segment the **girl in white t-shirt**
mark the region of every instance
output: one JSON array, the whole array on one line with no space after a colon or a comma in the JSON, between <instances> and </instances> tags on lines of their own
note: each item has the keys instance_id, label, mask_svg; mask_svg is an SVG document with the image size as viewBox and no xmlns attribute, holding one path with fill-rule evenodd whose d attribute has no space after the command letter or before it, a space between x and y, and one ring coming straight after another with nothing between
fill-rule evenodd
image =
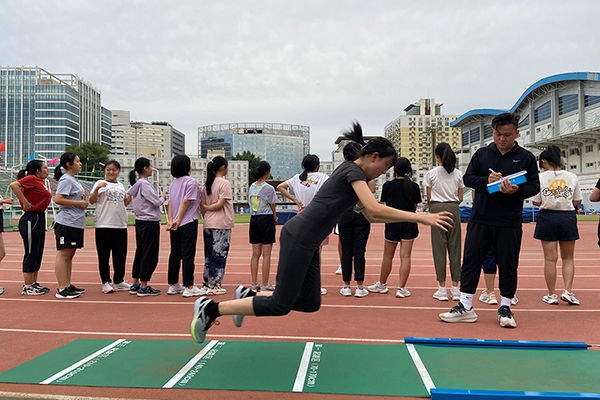
<instances>
[{"instance_id":1,"label":"girl in white t-shirt","mask_svg":"<svg viewBox=\"0 0 600 400\"><path fill-rule=\"evenodd\" d=\"M455 301L460 301L460 292L458 286L460 280L461 266L461 233L459 204L463 201L463 173L455 168L456 162L456 155L447 143L439 143L435 149L435 158L439 165L426 173L422 184L426 189L427 201L430 213L437 213L443 211L452 212L454 225L445 231L436 227L431 227L431 239L435 270L438 283L438 290L433 294L433 298L442 301L448 301L448 297L446 285L446 251L449 259L452 284L451 291L451 298Z\"/></svg>"},{"instance_id":2,"label":"girl in white t-shirt","mask_svg":"<svg viewBox=\"0 0 600 400\"><path fill-rule=\"evenodd\" d=\"M233 199L231 185L225 178L228 172L228 162L223 156L216 156L207 165L207 177L205 185L201 188L201 212L204 218L203 231L205 260L204 271L204 285L203 289L205 295L218 295L226 293L226 289L221 286L223 280L231 238L231 232L234 226Z\"/></svg>"},{"instance_id":3,"label":"girl in white t-shirt","mask_svg":"<svg viewBox=\"0 0 600 400\"><path fill-rule=\"evenodd\" d=\"M319 172L320 159L316 155L308 154L303 159L301 164L304 171L300 174L297 174L288 180L278 185L277 189L287 198L294 202L298 207L298 213L302 212L310 203L317 192L328 178L328 175ZM329 243L329 236L321 243L321 247ZM326 294L327 290L322 287L321 294ZM292 189L294 195L290 194L288 189Z\"/></svg>"},{"instance_id":4,"label":"girl in white t-shirt","mask_svg":"<svg viewBox=\"0 0 600 400\"><path fill-rule=\"evenodd\" d=\"M565 288L561 294L560 299L572 305L580 305L579 301L571 291L574 277L574 257L575 241L579 239L576 213L574 207L582 202L582 196L579 188L578 179L575 174L562 170L561 153L559 148L555 146L550 146L539 155L540 166L545 171L539 175L540 185L540 192L533 197L532 201L535 206L541 206L534 234L534 238L541 240L544 256L544 272L548 293L541 300L549 304L558 304L558 297L555 292L556 278L556 265L558 257L558 245L560 249L562 263L562 274Z\"/></svg>"},{"instance_id":5,"label":"girl in white t-shirt","mask_svg":"<svg viewBox=\"0 0 600 400\"><path fill-rule=\"evenodd\" d=\"M127 195L123 184L117 181L121 168L120 163L115 160L110 160L104 166L105 179L96 181L94 185L89 199L91 204L96 204L95 215L95 239L98 258L100 276L102 281L102 292L107 294L116 291L130 291L130 285L124 281L127 252L127 214L126 207L131 201L131 197ZM113 281L110 277L110 266L109 262L111 253L113 260Z\"/></svg>"}]
</instances>

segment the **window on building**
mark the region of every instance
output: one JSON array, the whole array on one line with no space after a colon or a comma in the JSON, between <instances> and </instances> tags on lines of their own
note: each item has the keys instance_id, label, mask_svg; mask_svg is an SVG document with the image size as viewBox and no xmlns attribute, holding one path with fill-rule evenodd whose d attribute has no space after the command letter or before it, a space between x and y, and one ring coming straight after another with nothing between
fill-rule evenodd
<instances>
[{"instance_id":1,"label":"window on building","mask_svg":"<svg viewBox=\"0 0 600 400\"><path fill-rule=\"evenodd\" d=\"M586 163L586 167L588 168L593 167L593 162L589 162L591 163Z\"/></svg>"},{"instance_id":2,"label":"window on building","mask_svg":"<svg viewBox=\"0 0 600 400\"><path fill-rule=\"evenodd\" d=\"M480 129L479 127L476 128L471 130L469 136L470 134L470 143L474 143L479 142L481 138Z\"/></svg>"},{"instance_id":3,"label":"window on building","mask_svg":"<svg viewBox=\"0 0 600 400\"><path fill-rule=\"evenodd\" d=\"M547 101L547 102L543 104L534 111L534 122L537 123L545 120L550 118L551 116L551 101Z\"/></svg>"},{"instance_id":4,"label":"window on building","mask_svg":"<svg viewBox=\"0 0 600 400\"><path fill-rule=\"evenodd\" d=\"M468 146L469 144L469 132L467 131L463 131L462 135L462 139L461 144L463 146Z\"/></svg>"},{"instance_id":5,"label":"window on building","mask_svg":"<svg viewBox=\"0 0 600 400\"><path fill-rule=\"evenodd\" d=\"M524 127L529 125L529 115L528 115L522 120L521 120L518 126L520 128Z\"/></svg>"},{"instance_id":6,"label":"window on building","mask_svg":"<svg viewBox=\"0 0 600 400\"><path fill-rule=\"evenodd\" d=\"M593 152L593 145L588 145L585 147L586 153Z\"/></svg>"},{"instance_id":7,"label":"window on building","mask_svg":"<svg viewBox=\"0 0 600 400\"><path fill-rule=\"evenodd\" d=\"M491 125L485 125L484 128L484 139L487 139L492 137L493 135L493 130Z\"/></svg>"},{"instance_id":8,"label":"window on building","mask_svg":"<svg viewBox=\"0 0 600 400\"><path fill-rule=\"evenodd\" d=\"M570 165L570 169L572 170L577 168L577 165Z\"/></svg>"},{"instance_id":9,"label":"window on building","mask_svg":"<svg viewBox=\"0 0 600 400\"><path fill-rule=\"evenodd\" d=\"M600 103L600 96L591 96L585 95L584 98L584 107L587 107L596 104Z\"/></svg>"},{"instance_id":10,"label":"window on building","mask_svg":"<svg viewBox=\"0 0 600 400\"><path fill-rule=\"evenodd\" d=\"M561 115L574 111L578 109L578 94L570 94L572 95L567 95L560 97L558 102L559 106L559 115Z\"/></svg>"}]
</instances>

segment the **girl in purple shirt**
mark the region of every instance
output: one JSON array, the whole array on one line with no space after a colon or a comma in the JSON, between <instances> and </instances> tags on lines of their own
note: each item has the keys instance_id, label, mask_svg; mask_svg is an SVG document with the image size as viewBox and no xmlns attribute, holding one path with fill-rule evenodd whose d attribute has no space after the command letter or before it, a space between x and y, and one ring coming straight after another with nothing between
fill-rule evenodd
<instances>
[{"instance_id":1,"label":"girl in purple shirt","mask_svg":"<svg viewBox=\"0 0 600 400\"><path fill-rule=\"evenodd\" d=\"M132 204L135 215L136 249L132 273L134 283L130 289L130 294L141 297L158 295L162 292L147 285L158 263L161 213L160 207L166 200L166 195L158 196L156 191L147 179L152 175L153 169L149 159L139 157L134 164L134 170L130 172L130 182L132 186L126 193L132 197ZM136 181L136 171L139 175L140 179Z\"/></svg>"}]
</instances>

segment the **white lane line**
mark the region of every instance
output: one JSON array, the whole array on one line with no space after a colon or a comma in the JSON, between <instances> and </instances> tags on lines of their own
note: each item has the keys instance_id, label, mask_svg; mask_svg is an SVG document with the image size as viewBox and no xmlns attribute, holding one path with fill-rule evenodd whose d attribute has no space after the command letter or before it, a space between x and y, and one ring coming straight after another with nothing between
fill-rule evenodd
<instances>
[{"instance_id":1,"label":"white lane line","mask_svg":"<svg viewBox=\"0 0 600 400\"><path fill-rule=\"evenodd\" d=\"M314 344L314 342L306 342L305 346L299 367L293 387L292 392L302 392L304 385L311 355Z\"/></svg>"},{"instance_id":2,"label":"white lane line","mask_svg":"<svg viewBox=\"0 0 600 400\"><path fill-rule=\"evenodd\" d=\"M424 384L429 394L431 394L431 390L436 388L425 366L413 345L409 343L406 345L409 352L412 358L414 364L417 369Z\"/></svg>"},{"instance_id":3,"label":"white lane line","mask_svg":"<svg viewBox=\"0 0 600 400\"><path fill-rule=\"evenodd\" d=\"M195 356L179 371L162 387L165 388L171 388L185 376L191 368L193 368L200 359L211 349L218 343L218 340L213 340L207 345Z\"/></svg>"},{"instance_id":4,"label":"white lane line","mask_svg":"<svg viewBox=\"0 0 600 400\"><path fill-rule=\"evenodd\" d=\"M72 371L82 365L110 349L118 345L127 339L120 339L97 351L89 356L70 366L55 374L39 383L45 385L50 383L64 375Z\"/></svg>"}]
</instances>

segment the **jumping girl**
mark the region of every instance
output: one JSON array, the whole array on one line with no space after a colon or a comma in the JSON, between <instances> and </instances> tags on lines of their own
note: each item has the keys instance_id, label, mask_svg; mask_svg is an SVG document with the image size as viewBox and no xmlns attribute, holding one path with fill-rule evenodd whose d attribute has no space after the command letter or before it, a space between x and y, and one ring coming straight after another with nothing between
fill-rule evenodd
<instances>
[{"instance_id":1,"label":"jumping girl","mask_svg":"<svg viewBox=\"0 0 600 400\"><path fill-rule=\"evenodd\" d=\"M248 198L251 216L249 231L249 236L253 251L251 261L251 271L252 285L251 287L253 291L273 291L274 287L269 283L270 265L272 248L275 241L276 226L277 222L276 211L277 196L274 188L266 182L270 175L271 168L269 163L265 161L260 161L251 173L256 181L249 187ZM263 258L262 267L262 275L263 283L259 285L258 278L258 265L261 254Z\"/></svg>"},{"instance_id":2,"label":"jumping girl","mask_svg":"<svg viewBox=\"0 0 600 400\"><path fill-rule=\"evenodd\" d=\"M169 286L167 294L181 294L184 298L202 295L201 289L194 285L194 281L196 246L198 234L198 221L200 217L199 209L200 201L200 189L196 180L189 175L191 171L191 159L185 155L176 155L171 162L171 175L176 178L169 187L169 194L167 232L169 230L171 248L168 267L168 280ZM183 286L178 284L180 268L182 270L183 280Z\"/></svg>"},{"instance_id":3,"label":"jumping girl","mask_svg":"<svg viewBox=\"0 0 600 400\"><path fill-rule=\"evenodd\" d=\"M359 207L371 222L415 222L442 227L450 227L452 223L451 214L446 213L423 215L401 211L379 204L372 194L366 183L367 179L374 179L388 170L396 161L397 154L392 145L387 139L379 138L372 139L365 144L360 126L355 122L353 130L345 134L347 138L363 145L360 156L355 162L346 161L337 168L306 209L283 226L280 238L280 253L275 292L269 296L258 296L248 288L240 286L236 289L235 300L218 303L202 296L194 303L194 318L191 324L192 338L199 343L204 341L208 329L220 315L234 315L234 324L240 327L244 315L269 316L287 315L291 310L305 312L314 312L321 308L319 246L332 229L337 221L344 212L358 202Z\"/></svg>"},{"instance_id":4,"label":"jumping girl","mask_svg":"<svg viewBox=\"0 0 600 400\"><path fill-rule=\"evenodd\" d=\"M460 301L460 291L458 287L461 270L461 234L459 205L462 201L464 188L462 172L455 168L456 162L456 155L447 143L441 143L436 146L434 153L438 166L427 172L422 183L426 187L427 201L430 212L448 211L452 213L455 223L451 229L444 231L434 227L431 228L431 240L434 263L438 285L438 290L433 294L433 298L442 301L448 301L448 297L446 285L446 252L448 254L452 284L451 289L451 297L453 301Z\"/></svg>"},{"instance_id":5,"label":"jumping girl","mask_svg":"<svg viewBox=\"0 0 600 400\"><path fill-rule=\"evenodd\" d=\"M380 274L380 280L368 288L370 292L383 293L388 293L387 280L391 272L394 255L398 244L400 244L400 257L399 286L396 292L396 297L401 298L408 297L412 294L406 287L411 268L411 256L413 244L419 233L417 223L411 222L402 222L398 223L385 223L385 235L384 252ZM400 157L394 167L395 179L384 184L382 189L381 202L390 207L408 212L415 212L417 204L421 202L420 187L411 180L412 174L412 167L410 161L404 157Z\"/></svg>"},{"instance_id":6,"label":"jumping girl","mask_svg":"<svg viewBox=\"0 0 600 400\"><path fill-rule=\"evenodd\" d=\"M131 197L127 195L123 184L117 181L121 168L119 162L110 159L104 166L105 179L96 181L93 187L90 197L90 204L97 203L95 211L95 238L102 289L102 293L111 293L115 291L130 291L130 285L124 281L127 252L127 214L126 207L131 201ZM113 281L110 277L110 261L111 251L113 259Z\"/></svg>"},{"instance_id":7,"label":"jumping girl","mask_svg":"<svg viewBox=\"0 0 600 400\"><path fill-rule=\"evenodd\" d=\"M54 177L58 182L54 202L60 207L55 219L55 229L57 252L55 266L55 272L59 286L56 297L62 299L77 297L86 290L71 285L72 262L76 249L84 247L85 213L88 203L85 199L83 187L75 177L75 173L81 172L82 166L79 156L71 152L66 152L61 156L59 165L55 169ZM65 168L65 174L62 173L61 168Z\"/></svg>"},{"instance_id":8,"label":"jumping girl","mask_svg":"<svg viewBox=\"0 0 600 400\"><path fill-rule=\"evenodd\" d=\"M325 174L319 172L320 161L317 155L309 154L303 158L301 165L304 171L300 174L297 174L288 180L278 185L277 189L287 198L294 202L298 208L298 213L302 212L310 203L318 191L329 177ZM321 248L329 243L329 236L327 236L321 244ZM326 294L327 292L325 288L321 288L321 294ZM295 195L290 194L288 190L290 187Z\"/></svg>"},{"instance_id":9,"label":"jumping girl","mask_svg":"<svg viewBox=\"0 0 600 400\"><path fill-rule=\"evenodd\" d=\"M207 165L207 180L201 191L201 208L204 219L203 230L205 263L204 268L204 294L211 295L219 295L228 292L221 286L223 279L231 238L231 231L234 226L233 199L231 185L225 178L228 172L228 162L223 156L216 156Z\"/></svg>"},{"instance_id":10,"label":"jumping girl","mask_svg":"<svg viewBox=\"0 0 600 400\"><path fill-rule=\"evenodd\" d=\"M132 197L132 204L135 217L136 249L132 272L134 281L130 288L130 294L141 297L159 295L162 291L152 288L148 284L157 265L159 252L161 211L160 207L166 201L167 195L158 196L156 191L148 179L152 175L153 169L149 160L141 156L135 161L134 168L129 175L131 186L126 193ZM136 181L136 171L139 175L140 179Z\"/></svg>"},{"instance_id":11,"label":"jumping girl","mask_svg":"<svg viewBox=\"0 0 600 400\"><path fill-rule=\"evenodd\" d=\"M18 180L9 185L19 202L24 213L19 222L19 232L23 240L25 251L23 259L23 270L24 284L22 295L43 295L51 290L40 285L37 281L43 255L46 233L46 223L45 212L53 196L45 184L45 180L49 174L48 166L42 161L38 160L33 160L27 163L26 169L19 172L17 176Z\"/></svg>"},{"instance_id":12,"label":"jumping girl","mask_svg":"<svg viewBox=\"0 0 600 400\"><path fill-rule=\"evenodd\" d=\"M544 254L544 274L549 294L543 296L542 301L551 304L558 304L558 298L555 292L557 274L556 269L559 246L562 260L562 272L564 287L560 299L572 305L579 305L580 301L572 294L572 288L574 276L574 259L575 241L579 239L576 214L574 207L582 202L582 198L576 174L562 170L561 152L559 148L551 145L539 155L539 163L544 172L539 175L541 191L533 197L532 201L535 206L541 206L534 234L534 238L541 241Z\"/></svg>"}]
</instances>

